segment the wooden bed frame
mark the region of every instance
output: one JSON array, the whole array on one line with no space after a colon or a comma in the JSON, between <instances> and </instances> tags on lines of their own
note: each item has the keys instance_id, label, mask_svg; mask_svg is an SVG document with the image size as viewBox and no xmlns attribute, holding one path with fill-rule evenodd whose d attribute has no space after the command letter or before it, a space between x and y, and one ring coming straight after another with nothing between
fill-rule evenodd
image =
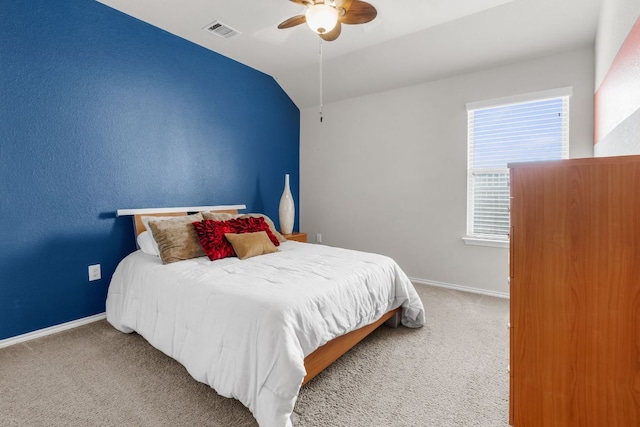
<instances>
[{"instance_id":1,"label":"wooden bed frame","mask_svg":"<svg viewBox=\"0 0 640 427\"><path fill-rule=\"evenodd\" d=\"M400 323L401 308L399 307L386 313L375 322L341 336L337 337L318 348L304 359L304 365L307 373L302 384L304 385L379 327L383 324L396 328ZM247 209L245 205L229 205L225 206L209 206L148 209L129 209L117 211L117 216L133 216L135 237L146 230L142 221L142 216L184 216L188 214L206 211L214 211L220 213L238 214L239 210Z\"/></svg>"}]
</instances>

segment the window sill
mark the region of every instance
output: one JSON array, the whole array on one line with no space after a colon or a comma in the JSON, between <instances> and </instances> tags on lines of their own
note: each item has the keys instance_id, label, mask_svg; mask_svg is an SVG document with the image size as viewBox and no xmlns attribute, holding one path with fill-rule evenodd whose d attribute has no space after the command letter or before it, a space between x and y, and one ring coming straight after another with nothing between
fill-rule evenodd
<instances>
[{"instance_id":1,"label":"window sill","mask_svg":"<svg viewBox=\"0 0 640 427\"><path fill-rule=\"evenodd\" d=\"M509 248L509 241L507 240L492 239L486 238L474 237L466 236L462 238L463 242L468 245L479 246L493 247L502 248Z\"/></svg>"}]
</instances>

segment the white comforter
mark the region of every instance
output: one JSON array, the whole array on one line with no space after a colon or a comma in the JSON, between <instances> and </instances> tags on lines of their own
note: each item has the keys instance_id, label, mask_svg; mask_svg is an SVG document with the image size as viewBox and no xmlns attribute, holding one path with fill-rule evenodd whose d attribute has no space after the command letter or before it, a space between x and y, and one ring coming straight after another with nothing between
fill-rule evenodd
<instances>
[{"instance_id":1,"label":"white comforter","mask_svg":"<svg viewBox=\"0 0 640 427\"><path fill-rule=\"evenodd\" d=\"M154 346L183 364L194 378L211 386L221 395L236 398L250 409L261 427L291 426L290 418L305 373L304 358L329 340L375 321L390 309L402 306L402 323L410 328L424 325L424 309L415 289L404 273L392 259L384 256L319 245L285 241L276 253L243 260L228 258L212 262L205 257L163 265L158 258L138 251L127 256L116 269L109 288L106 306L107 320L121 332L138 332Z\"/></svg>"}]
</instances>

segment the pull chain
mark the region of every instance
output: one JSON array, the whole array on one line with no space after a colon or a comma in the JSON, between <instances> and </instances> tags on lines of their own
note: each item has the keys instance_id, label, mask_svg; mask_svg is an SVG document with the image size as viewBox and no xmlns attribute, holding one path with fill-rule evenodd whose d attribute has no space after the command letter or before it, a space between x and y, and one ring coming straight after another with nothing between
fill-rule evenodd
<instances>
[{"instance_id":1,"label":"pull chain","mask_svg":"<svg viewBox=\"0 0 640 427\"><path fill-rule=\"evenodd\" d=\"M320 101L319 112L320 118L320 122L323 123L323 68L322 64L323 54L323 39L319 38L320 42L320 46L319 53L320 57L319 66L319 79Z\"/></svg>"}]
</instances>

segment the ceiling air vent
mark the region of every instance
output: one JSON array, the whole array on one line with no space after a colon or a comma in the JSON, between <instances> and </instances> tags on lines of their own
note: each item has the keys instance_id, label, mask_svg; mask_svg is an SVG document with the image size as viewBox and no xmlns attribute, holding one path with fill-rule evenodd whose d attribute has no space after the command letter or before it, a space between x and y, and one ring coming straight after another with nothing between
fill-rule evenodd
<instances>
[{"instance_id":1,"label":"ceiling air vent","mask_svg":"<svg viewBox=\"0 0 640 427\"><path fill-rule=\"evenodd\" d=\"M205 30L225 39L229 39L233 37L241 34L240 32L216 20L211 23L204 28Z\"/></svg>"}]
</instances>

